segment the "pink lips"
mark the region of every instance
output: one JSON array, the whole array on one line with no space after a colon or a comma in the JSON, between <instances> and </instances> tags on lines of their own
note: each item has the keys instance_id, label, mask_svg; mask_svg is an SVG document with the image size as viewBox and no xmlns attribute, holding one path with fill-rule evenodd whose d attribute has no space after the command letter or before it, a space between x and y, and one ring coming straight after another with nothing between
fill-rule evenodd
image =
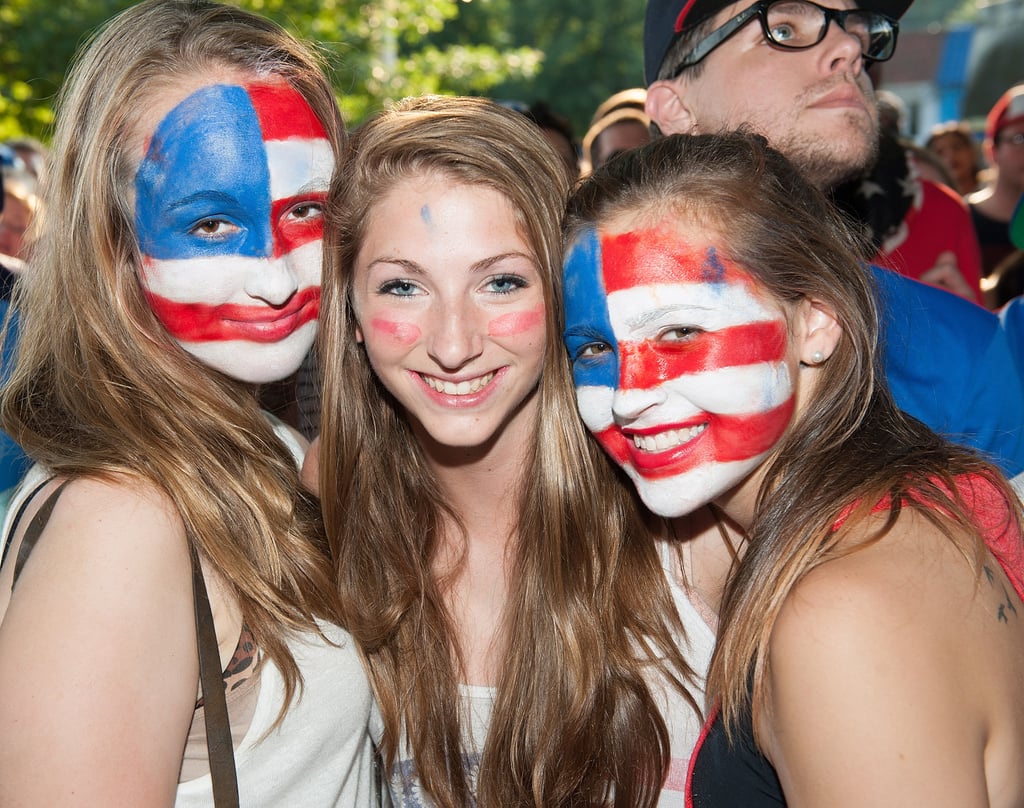
<instances>
[{"instance_id":1,"label":"pink lips","mask_svg":"<svg viewBox=\"0 0 1024 808\"><path fill-rule=\"evenodd\" d=\"M505 375L507 368L503 367L494 372L494 377L487 382L481 389L475 392L458 395L447 394L436 390L428 384L418 372L410 372L416 382L429 398L442 406L452 408L470 408L478 406L489 398L497 388L497 382ZM486 374L476 374L466 379L443 379L430 373L431 377L455 384L474 379Z\"/></svg>"}]
</instances>

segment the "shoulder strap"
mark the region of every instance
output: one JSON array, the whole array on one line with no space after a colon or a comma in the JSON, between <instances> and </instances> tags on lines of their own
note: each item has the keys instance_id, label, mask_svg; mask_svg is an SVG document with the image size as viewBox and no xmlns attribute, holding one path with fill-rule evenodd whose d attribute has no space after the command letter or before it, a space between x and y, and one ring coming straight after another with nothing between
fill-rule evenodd
<instances>
[{"instance_id":1,"label":"shoulder strap","mask_svg":"<svg viewBox=\"0 0 1024 808\"><path fill-rule=\"evenodd\" d=\"M61 493L70 480L68 479L61 483L46 499L27 527L15 563L12 585L16 582L35 545L48 522L54 508ZM25 508L38 491L38 489L26 499L12 524L8 539L9 542L13 536ZM50 480L46 480L39 488L46 484Z\"/></svg>"},{"instance_id":2,"label":"shoulder strap","mask_svg":"<svg viewBox=\"0 0 1024 808\"><path fill-rule=\"evenodd\" d=\"M238 808L239 802L234 754L215 629L204 579L196 550L190 541L190 558L192 570L194 605L201 687L204 701L204 716L213 795L215 808ZM27 527L15 564L14 577L15 582L51 516L60 494L71 479L60 484L48 497ZM25 507L23 504L11 527L10 536L14 533Z\"/></svg>"},{"instance_id":3,"label":"shoulder strap","mask_svg":"<svg viewBox=\"0 0 1024 808\"><path fill-rule=\"evenodd\" d=\"M53 478L49 477L36 484L32 490L27 496L23 497L12 520L9 528L6 533L0 565L5 563L18 526L29 504L39 491L47 485ZM11 497L10 507L16 498L16 494Z\"/></svg>"},{"instance_id":4,"label":"shoulder strap","mask_svg":"<svg viewBox=\"0 0 1024 808\"><path fill-rule=\"evenodd\" d=\"M207 749L215 808L238 808L239 802L237 779L230 726L215 629L207 592L197 552L190 542L198 653L207 743Z\"/></svg>"}]
</instances>

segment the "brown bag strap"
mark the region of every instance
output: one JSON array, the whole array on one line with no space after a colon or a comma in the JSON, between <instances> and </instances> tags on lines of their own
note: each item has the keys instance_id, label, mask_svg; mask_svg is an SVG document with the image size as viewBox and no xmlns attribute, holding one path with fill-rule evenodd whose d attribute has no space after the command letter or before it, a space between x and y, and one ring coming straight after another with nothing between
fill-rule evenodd
<instances>
[{"instance_id":1,"label":"brown bag strap","mask_svg":"<svg viewBox=\"0 0 1024 808\"><path fill-rule=\"evenodd\" d=\"M204 579L196 550L190 543L198 653L207 742L207 749L215 808L238 808L239 800L233 746L215 629Z\"/></svg>"},{"instance_id":2,"label":"brown bag strap","mask_svg":"<svg viewBox=\"0 0 1024 808\"><path fill-rule=\"evenodd\" d=\"M190 551L198 657L212 789L215 808L238 808L239 802L234 754L214 622L200 563L194 547L190 541ZM14 577L15 583L51 516L60 494L70 480L65 480L47 498L27 527L15 562ZM26 499L12 525L4 555L25 507L42 486Z\"/></svg>"}]
</instances>

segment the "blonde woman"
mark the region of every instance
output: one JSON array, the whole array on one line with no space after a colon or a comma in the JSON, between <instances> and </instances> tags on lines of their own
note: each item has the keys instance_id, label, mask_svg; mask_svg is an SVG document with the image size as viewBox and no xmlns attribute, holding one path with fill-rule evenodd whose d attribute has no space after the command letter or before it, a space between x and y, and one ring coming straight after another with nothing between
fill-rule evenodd
<instances>
[{"instance_id":1,"label":"blonde woman","mask_svg":"<svg viewBox=\"0 0 1024 808\"><path fill-rule=\"evenodd\" d=\"M371 698L358 653L341 627L316 507L298 485L302 443L260 411L254 386L292 374L310 348L317 328L325 195L343 134L331 87L310 51L274 24L236 9L197 0L147 0L118 15L94 38L77 62L63 92L44 195L47 213L17 304L22 318L17 362L3 392L3 425L38 464L11 507L0 583L0 805L269 806L366 806L374 797L373 752L367 729Z\"/></svg>"}]
</instances>

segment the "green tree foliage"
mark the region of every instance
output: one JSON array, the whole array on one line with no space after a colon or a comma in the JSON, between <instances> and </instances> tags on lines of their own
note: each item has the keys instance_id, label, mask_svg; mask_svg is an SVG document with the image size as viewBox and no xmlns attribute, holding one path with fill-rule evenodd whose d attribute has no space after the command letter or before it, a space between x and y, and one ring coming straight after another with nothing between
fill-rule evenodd
<instances>
[{"instance_id":1,"label":"green tree foliage","mask_svg":"<svg viewBox=\"0 0 1024 808\"><path fill-rule=\"evenodd\" d=\"M426 93L488 94L496 84L510 79L527 80L538 72L542 54L530 46L499 47L493 41L436 43L429 39L457 17L467 0L379 0L364 3L357 0L235 0L235 4L270 17L305 39L318 42L328 61L345 119L353 125L392 99ZM101 22L133 3L123 0L0 0L0 139L25 133L46 139L52 119L52 103L75 50Z\"/></svg>"},{"instance_id":2,"label":"green tree foliage","mask_svg":"<svg viewBox=\"0 0 1024 808\"><path fill-rule=\"evenodd\" d=\"M645 0L475 0L462 8L458 19L446 27L435 39L442 43L461 41L490 41L501 47L534 47L544 54L543 64L536 76L511 76L491 90L496 97L531 103L540 100L548 102L553 109L569 118L578 137L583 135L597 106L610 95L620 90L643 85L642 35Z\"/></svg>"},{"instance_id":3,"label":"green tree foliage","mask_svg":"<svg viewBox=\"0 0 1024 808\"><path fill-rule=\"evenodd\" d=\"M52 100L61 84L68 63L85 36L105 19L132 4L126 0L65 0L56 4L45 0L0 0L0 140L23 133L44 138L52 119Z\"/></svg>"}]
</instances>

